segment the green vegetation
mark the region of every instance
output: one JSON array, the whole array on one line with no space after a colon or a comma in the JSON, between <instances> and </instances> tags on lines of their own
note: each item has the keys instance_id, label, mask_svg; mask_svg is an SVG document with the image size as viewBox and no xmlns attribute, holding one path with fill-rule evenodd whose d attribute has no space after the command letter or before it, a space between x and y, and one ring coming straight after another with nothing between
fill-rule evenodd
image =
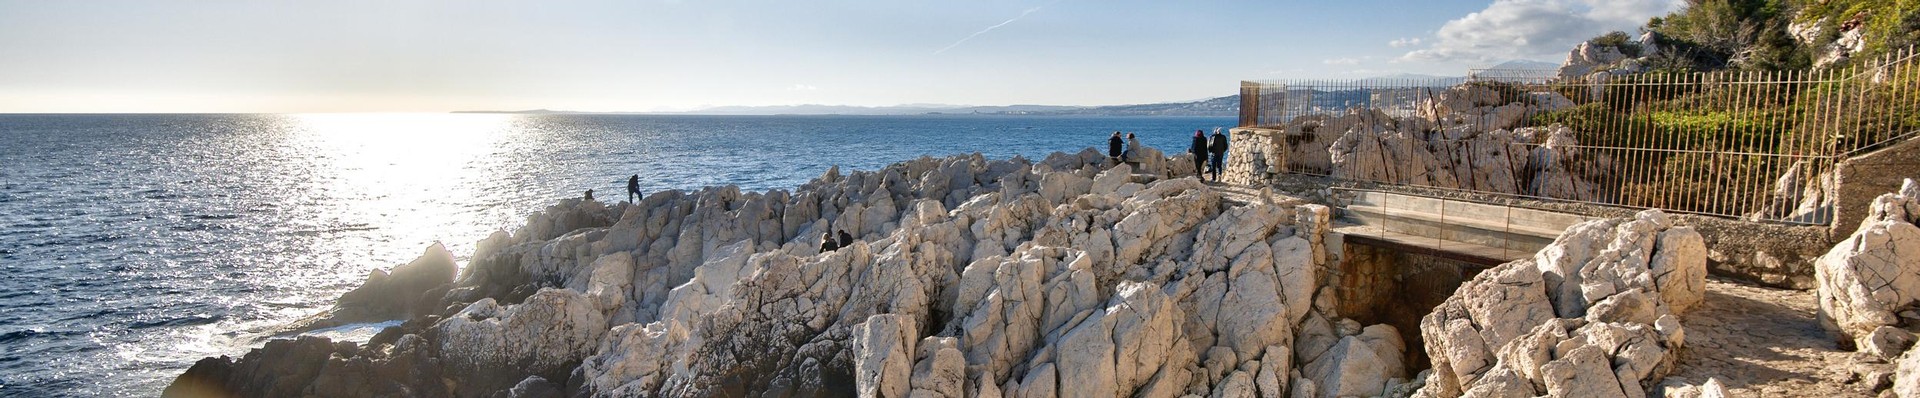
<instances>
[{"instance_id":1,"label":"green vegetation","mask_svg":"<svg viewBox=\"0 0 1920 398\"><path fill-rule=\"evenodd\" d=\"M1744 65L1746 69L1768 70L1805 69L1812 65L1812 52L1792 38L1787 28L1796 1L1784 0L1690 0L1687 9L1652 19L1645 29L1656 33L1661 47L1672 51L1656 62L1660 68L1676 71L1715 70Z\"/></svg>"},{"instance_id":2,"label":"green vegetation","mask_svg":"<svg viewBox=\"0 0 1920 398\"><path fill-rule=\"evenodd\" d=\"M1652 18L1642 30L1656 33L1662 53L1652 58L1649 66L1656 70L1672 72L1709 71L1728 69L1755 71L1803 70L1812 68L1816 60L1842 38L1843 31L1858 30L1865 45L1863 50L1850 56L1849 60L1873 59L1920 43L1920 0L1689 0L1686 9L1661 17ZM1624 33L1615 32L1592 39L1596 44L1619 42ZM1811 27L1809 38L1794 38L1791 26ZM1843 62L1834 66L1848 66Z\"/></svg>"}]
</instances>

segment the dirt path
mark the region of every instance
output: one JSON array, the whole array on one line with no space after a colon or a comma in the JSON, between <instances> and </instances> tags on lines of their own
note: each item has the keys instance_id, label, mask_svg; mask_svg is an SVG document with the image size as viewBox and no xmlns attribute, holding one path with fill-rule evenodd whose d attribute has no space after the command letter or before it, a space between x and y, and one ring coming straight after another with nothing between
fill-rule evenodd
<instances>
[{"instance_id":1,"label":"dirt path","mask_svg":"<svg viewBox=\"0 0 1920 398\"><path fill-rule=\"evenodd\" d=\"M1667 381L1698 385L1713 377L1719 377L1731 396L1789 396L1842 397L1875 396L1872 384L1855 375L1854 369L1876 367L1864 364L1878 361L1870 355L1841 351L1819 326L1814 315L1815 292L1764 288L1711 278L1703 305L1683 317L1689 349Z\"/></svg>"}]
</instances>

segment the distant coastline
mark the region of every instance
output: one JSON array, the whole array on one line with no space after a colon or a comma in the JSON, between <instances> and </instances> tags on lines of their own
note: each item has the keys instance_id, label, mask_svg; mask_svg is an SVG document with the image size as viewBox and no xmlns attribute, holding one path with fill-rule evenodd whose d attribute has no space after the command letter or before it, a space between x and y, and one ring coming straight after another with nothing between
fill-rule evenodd
<instances>
[{"instance_id":1,"label":"distant coastline","mask_svg":"<svg viewBox=\"0 0 1920 398\"><path fill-rule=\"evenodd\" d=\"M857 115L880 116L931 115L1066 116L1172 116L1229 117L1237 115L1239 104L1238 94L1186 102L1126 105L1090 106L1028 105L989 106L971 106L928 104L914 104L876 107L833 105L726 106L676 112L629 112L623 111L601 112L539 109L502 111L497 110L457 111L452 113L517 114L584 114L607 115Z\"/></svg>"}]
</instances>

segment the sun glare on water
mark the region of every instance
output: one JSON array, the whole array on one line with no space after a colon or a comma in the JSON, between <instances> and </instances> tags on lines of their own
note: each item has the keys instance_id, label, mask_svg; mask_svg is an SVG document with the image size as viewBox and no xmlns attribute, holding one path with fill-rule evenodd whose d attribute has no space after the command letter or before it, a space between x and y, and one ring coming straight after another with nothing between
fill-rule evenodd
<instances>
[{"instance_id":1,"label":"sun glare on water","mask_svg":"<svg viewBox=\"0 0 1920 398\"><path fill-rule=\"evenodd\" d=\"M469 198L476 195L474 185L463 180L478 178L467 166L473 161L490 154L497 142L510 133L512 121L518 116L493 114L303 114L294 116L303 131L300 135L315 151L313 157L320 174L333 177L315 187L329 193L358 199L353 207L341 209L343 218L379 220L380 227L402 236L434 234L445 220L430 219L434 212L418 211L426 207L446 206L453 197Z\"/></svg>"}]
</instances>

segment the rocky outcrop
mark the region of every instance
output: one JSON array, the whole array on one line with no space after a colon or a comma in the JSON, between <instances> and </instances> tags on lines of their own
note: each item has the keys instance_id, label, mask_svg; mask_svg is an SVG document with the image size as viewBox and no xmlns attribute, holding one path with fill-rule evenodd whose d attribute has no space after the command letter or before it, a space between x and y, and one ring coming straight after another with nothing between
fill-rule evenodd
<instances>
[{"instance_id":1,"label":"rocky outcrop","mask_svg":"<svg viewBox=\"0 0 1920 398\"><path fill-rule=\"evenodd\" d=\"M1576 79L1588 76L1595 72L1604 72L1631 58L1628 54L1623 53L1619 47L1611 46L1597 45L1591 42L1583 42L1576 45L1570 52L1558 71L1558 75L1563 79Z\"/></svg>"},{"instance_id":2,"label":"rocky outcrop","mask_svg":"<svg viewBox=\"0 0 1920 398\"><path fill-rule=\"evenodd\" d=\"M1573 106L1572 100L1553 92L1532 93L1498 83L1474 82L1451 87L1419 105L1417 114L1398 118L1378 109L1354 110L1342 115L1315 114L1298 117L1284 124L1258 130L1238 129L1232 139L1223 180L1230 183L1255 184L1268 182L1281 173L1321 174L1348 180L1462 189L1578 200L1596 200L1613 193L1596 183L1612 173L1613 160L1581 149L1574 131L1563 126L1523 127L1527 116Z\"/></svg>"},{"instance_id":3,"label":"rocky outcrop","mask_svg":"<svg viewBox=\"0 0 1920 398\"><path fill-rule=\"evenodd\" d=\"M390 270L374 270L361 286L342 295L334 307L313 316L295 322L284 329L290 333L357 323L402 319L438 313L442 296L449 290L457 269L453 256L442 244L434 243L421 256L408 263L397 266Z\"/></svg>"},{"instance_id":4,"label":"rocky outcrop","mask_svg":"<svg viewBox=\"0 0 1920 398\"><path fill-rule=\"evenodd\" d=\"M375 387L432 384L432 390L371 390L373 395L532 396L555 392L568 396L1104 396L1344 396L1381 394L1406 383L1405 343L1391 325L1364 326L1339 314L1330 273L1342 253L1330 235L1331 210L1321 205L1230 204L1173 162L1153 157L1109 169L1100 153L1086 151L1041 159L988 160L978 155L917 159L873 171L829 172L791 192L743 193L731 187L657 193L634 205L569 200L534 216L515 233L499 232L478 244L472 261L426 314L361 346L306 340L311 349L291 350L276 342L241 359L219 358L181 378L179 396L192 396L192 384L230 393L279 395L326 394L326 374L290 368L364 357L365 370L401 363L432 363L411 374L348 373ZM858 241L835 251L818 253L818 236L829 230L847 229ZM255 386L247 381L271 379L286 386Z\"/></svg>"},{"instance_id":5,"label":"rocky outcrop","mask_svg":"<svg viewBox=\"0 0 1920 398\"><path fill-rule=\"evenodd\" d=\"M1476 396L1603 396L1642 397L1670 370L1686 340L1679 316L1705 298L1705 248L1698 233L1687 227L1673 226L1666 215L1650 209L1631 219L1597 220L1575 225L1531 259L1515 261L1485 271L1467 283L1421 322L1421 332L1434 372L1418 395L1429 397Z\"/></svg>"},{"instance_id":6,"label":"rocky outcrop","mask_svg":"<svg viewBox=\"0 0 1920 398\"><path fill-rule=\"evenodd\" d=\"M162 396L179 397L221 397L244 396L298 397L379 396L448 396L450 392L442 377L442 364L426 339L418 335L399 333L404 329L418 332L423 322L413 322L393 329L394 333L385 333L363 346L316 337L299 337L295 339L270 341L241 360L228 357L208 358L198 361L163 391Z\"/></svg>"},{"instance_id":7,"label":"rocky outcrop","mask_svg":"<svg viewBox=\"0 0 1920 398\"><path fill-rule=\"evenodd\" d=\"M1900 316L1902 312L1916 309L1920 301L1920 228L1914 225L1920 221L1920 185L1908 178L1898 193L1880 196L1872 203L1869 214L1852 235L1835 246L1815 262L1818 291L1819 317L1823 326L1837 335L1843 345L1850 345L1892 359L1913 342L1913 335L1898 327L1913 326L1913 322Z\"/></svg>"}]
</instances>

